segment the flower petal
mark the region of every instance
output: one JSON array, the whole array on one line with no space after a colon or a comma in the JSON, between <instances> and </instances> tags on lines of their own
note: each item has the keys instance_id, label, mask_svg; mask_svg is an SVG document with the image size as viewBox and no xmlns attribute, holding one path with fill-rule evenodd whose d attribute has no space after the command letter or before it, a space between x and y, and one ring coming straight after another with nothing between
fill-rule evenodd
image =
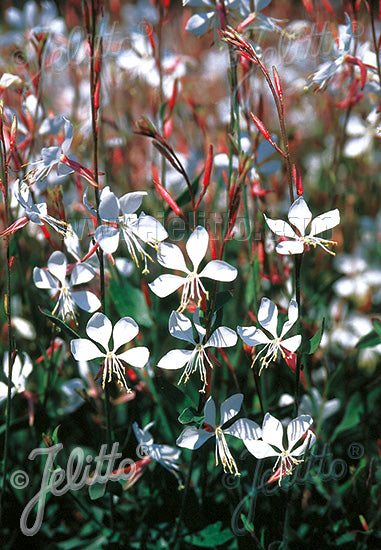
<instances>
[{"instance_id":1,"label":"flower petal","mask_svg":"<svg viewBox=\"0 0 381 550\"><path fill-rule=\"evenodd\" d=\"M313 219L311 226L310 237L320 233L331 229L336 226L340 223L340 214L338 209L335 209L320 215Z\"/></svg>"},{"instance_id":2,"label":"flower petal","mask_svg":"<svg viewBox=\"0 0 381 550\"><path fill-rule=\"evenodd\" d=\"M139 426L137 422L133 422L133 430L138 443L148 445L152 445L154 441L153 437L149 431L149 428L155 423L153 422L152 422L147 425L142 430Z\"/></svg>"},{"instance_id":3,"label":"flower petal","mask_svg":"<svg viewBox=\"0 0 381 550\"><path fill-rule=\"evenodd\" d=\"M148 193L144 191L139 191L137 192L131 192L124 195L119 199L120 207L123 213L127 215L135 212L141 205L143 198Z\"/></svg>"},{"instance_id":4,"label":"flower petal","mask_svg":"<svg viewBox=\"0 0 381 550\"><path fill-rule=\"evenodd\" d=\"M176 445L180 447L189 449L193 450L197 449L205 443L209 439L214 436L214 433L207 432L204 430L199 429L194 426L185 428L176 441Z\"/></svg>"},{"instance_id":5,"label":"flower petal","mask_svg":"<svg viewBox=\"0 0 381 550\"><path fill-rule=\"evenodd\" d=\"M251 454L258 459L262 459L267 457L276 456L279 454L267 443L261 440L254 440L256 439L250 440L243 440L246 447Z\"/></svg>"},{"instance_id":6,"label":"flower petal","mask_svg":"<svg viewBox=\"0 0 381 550\"><path fill-rule=\"evenodd\" d=\"M294 419L288 424L287 429L288 445L288 449L291 450L296 443L300 440L307 431L313 422L312 416L308 415L301 415Z\"/></svg>"},{"instance_id":7,"label":"flower petal","mask_svg":"<svg viewBox=\"0 0 381 550\"><path fill-rule=\"evenodd\" d=\"M210 395L204 407L204 422L208 424L214 428L216 424L216 409L215 404L213 399Z\"/></svg>"},{"instance_id":8,"label":"flower petal","mask_svg":"<svg viewBox=\"0 0 381 550\"><path fill-rule=\"evenodd\" d=\"M119 205L119 201L113 192L107 192L106 193L104 189L101 197L99 209L99 215L101 219L110 222L118 222L119 218L119 212L120 208Z\"/></svg>"},{"instance_id":9,"label":"flower petal","mask_svg":"<svg viewBox=\"0 0 381 550\"><path fill-rule=\"evenodd\" d=\"M282 341L281 343L281 347L286 349L287 351L294 352L297 350L301 343L301 339L302 339L301 335L297 335L292 337L291 337Z\"/></svg>"},{"instance_id":10,"label":"flower petal","mask_svg":"<svg viewBox=\"0 0 381 550\"><path fill-rule=\"evenodd\" d=\"M288 218L291 224L296 227L299 231L301 236L304 236L306 228L309 224L312 218L312 215L303 196L299 196L294 202L291 206L288 213Z\"/></svg>"},{"instance_id":11,"label":"flower petal","mask_svg":"<svg viewBox=\"0 0 381 550\"><path fill-rule=\"evenodd\" d=\"M70 282L71 286L74 286L86 283L94 278L94 269L84 263L74 265L71 275Z\"/></svg>"},{"instance_id":12,"label":"flower petal","mask_svg":"<svg viewBox=\"0 0 381 550\"><path fill-rule=\"evenodd\" d=\"M303 441L303 443L294 450L291 453L292 456L302 456L305 452L305 451L313 446L316 441L316 435L310 430L308 430L305 438Z\"/></svg>"},{"instance_id":13,"label":"flower petal","mask_svg":"<svg viewBox=\"0 0 381 550\"><path fill-rule=\"evenodd\" d=\"M185 278L175 275L165 274L161 275L148 285L155 294L161 298L165 297L171 294L179 288L185 283Z\"/></svg>"},{"instance_id":14,"label":"flower petal","mask_svg":"<svg viewBox=\"0 0 381 550\"><path fill-rule=\"evenodd\" d=\"M160 264L164 267L170 269L179 270L184 272L188 274L189 271L185 264L184 257L182 252L178 246L170 243L161 243L158 250L157 259Z\"/></svg>"},{"instance_id":15,"label":"flower petal","mask_svg":"<svg viewBox=\"0 0 381 550\"><path fill-rule=\"evenodd\" d=\"M101 225L96 229L94 237L96 241L105 253L109 254L113 254L117 250L119 243L119 228L115 228L110 226Z\"/></svg>"},{"instance_id":16,"label":"flower petal","mask_svg":"<svg viewBox=\"0 0 381 550\"><path fill-rule=\"evenodd\" d=\"M245 418L242 418L237 420L228 428L224 430L224 433L231 435L240 439L246 444L246 442L256 440L261 437L262 431L259 425L253 421Z\"/></svg>"},{"instance_id":17,"label":"flower petal","mask_svg":"<svg viewBox=\"0 0 381 550\"><path fill-rule=\"evenodd\" d=\"M66 277L67 265L67 259L64 253L58 251L54 251L50 257L47 264L49 270L64 286Z\"/></svg>"},{"instance_id":18,"label":"flower petal","mask_svg":"<svg viewBox=\"0 0 381 550\"><path fill-rule=\"evenodd\" d=\"M197 272L199 267L200 263L205 256L208 248L209 242L209 236L207 230L201 226L197 226L193 232L190 236L186 244L186 248L188 255L192 262L194 272Z\"/></svg>"},{"instance_id":19,"label":"flower petal","mask_svg":"<svg viewBox=\"0 0 381 550\"><path fill-rule=\"evenodd\" d=\"M143 368L147 364L149 357L149 352L148 348L142 346L140 347L135 347L128 350L118 355L118 358L123 361L136 368Z\"/></svg>"},{"instance_id":20,"label":"flower petal","mask_svg":"<svg viewBox=\"0 0 381 550\"><path fill-rule=\"evenodd\" d=\"M261 326L270 332L274 338L277 338L278 309L274 302L264 296L261 301L260 307L258 313L258 320Z\"/></svg>"},{"instance_id":21,"label":"flower petal","mask_svg":"<svg viewBox=\"0 0 381 550\"><path fill-rule=\"evenodd\" d=\"M284 450L283 445L283 427L280 421L274 417L270 413L266 413L263 423L262 428L262 437L263 441L277 447L280 451Z\"/></svg>"},{"instance_id":22,"label":"flower petal","mask_svg":"<svg viewBox=\"0 0 381 550\"><path fill-rule=\"evenodd\" d=\"M170 351L161 358L157 366L164 369L171 370L176 370L181 368L189 361L191 357L195 350L189 350L175 349Z\"/></svg>"},{"instance_id":23,"label":"flower petal","mask_svg":"<svg viewBox=\"0 0 381 550\"><path fill-rule=\"evenodd\" d=\"M178 339L186 341L196 345L193 337L193 333L192 322L184 315L173 310L169 319L169 331L172 336Z\"/></svg>"},{"instance_id":24,"label":"flower petal","mask_svg":"<svg viewBox=\"0 0 381 550\"><path fill-rule=\"evenodd\" d=\"M288 313L288 321L284 323L280 336L281 339L289 330L290 330L297 320L298 318L298 306L296 300L292 299L289 304Z\"/></svg>"},{"instance_id":25,"label":"flower petal","mask_svg":"<svg viewBox=\"0 0 381 550\"><path fill-rule=\"evenodd\" d=\"M80 308L87 312L92 313L96 311L101 307L101 303L99 299L93 292L89 291L76 291L71 294L74 301Z\"/></svg>"},{"instance_id":26,"label":"flower petal","mask_svg":"<svg viewBox=\"0 0 381 550\"><path fill-rule=\"evenodd\" d=\"M188 32L197 36L203 35L208 29L214 16L214 12L212 10L211 12L201 13L197 13L191 16L187 23L185 30Z\"/></svg>"},{"instance_id":27,"label":"flower petal","mask_svg":"<svg viewBox=\"0 0 381 550\"><path fill-rule=\"evenodd\" d=\"M136 322L130 317L122 317L115 325L113 331L113 351L115 352L122 346L129 342L136 337L139 331L139 328Z\"/></svg>"},{"instance_id":28,"label":"flower petal","mask_svg":"<svg viewBox=\"0 0 381 550\"><path fill-rule=\"evenodd\" d=\"M63 116L64 124L64 131L65 137L61 147L63 153L66 154L70 147L73 137L73 127L71 123L67 118Z\"/></svg>"},{"instance_id":29,"label":"flower petal","mask_svg":"<svg viewBox=\"0 0 381 550\"><path fill-rule=\"evenodd\" d=\"M244 395L239 393L228 398L221 404L220 409L220 425L223 425L229 420L238 414L240 410L243 401Z\"/></svg>"},{"instance_id":30,"label":"flower petal","mask_svg":"<svg viewBox=\"0 0 381 550\"><path fill-rule=\"evenodd\" d=\"M47 269L35 267L33 270L33 281L37 288L44 289L59 289L59 284L57 279L51 275Z\"/></svg>"},{"instance_id":31,"label":"flower petal","mask_svg":"<svg viewBox=\"0 0 381 550\"><path fill-rule=\"evenodd\" d=\"M219 281L228 282L232 281L236 279L238 273L237 269L226 262L218 260L212 260L206 265L199 275L201 277L206 277L215 280Z\"/></svg>"},{"instance_id":32,"label":"flower petal","mask_svg":"<svg viewBox=\"0 0 381 550\"><path fill-rule=\"evenodd\" d=\"M204 347L213 347L222 348L234 346L236 343L238 338L235 331L227 327L219 327L214 331Z\"/></svg>"},{"instance_id":33,"label":"flower petal","mask_svg":"<svg viewBox=\"0 0 381 550\"><path fill-rule=\"evenodd\" d=\"M261 344L266 344L272 341L260 330L254 327L243 327L237 326L237 332L240 337L244 342L246 344L250 346L255 346Z\"/></svg>"},{"instance_id":34,"label":"flower petal","mask_svg":"<svg viewBox=\"0 0 381 550\"><path fill-rule=\"evenodd\" d=\"M109 342L111 337L112 329L112 325L110 320L102 313L98 312L93 315L88 322L86 327L86 331L89 337L103 346L105 350L109 351Z\"/></svg>"},{"instance_id":35,"label":"flower petal","mask_svg":"<svg viewBox=\"0 0 381 550\"><path fill-rule=\"evenodd\" d=\"M169 235L160 222L153 217L146 214L142 211L133 227L133 231L143 242L148 243L156 243L165 240Z\"/></svg>"},{"instance_id":36,"label":"flower petal","mask_svg":"<svg viewBox=\"0 0 381 550\"><path fill-rule=\"evenodd\" d=\"M97 358L104 357L104 355L94 343L87 339L75 339L71 341L71 352L77 361L88 361Z\"/></svg>"},{"instance_id":37,"label":"flower petal","mask_svg":"<svg viewBox=\"0 0 381 550\"><path fill-rule=\"evenodd\" d=\"M269 218L264 214L265 220L270 230L275 234L279 236L290 238L298 238L295 232L287 222L283 220L278 219L274 220Z\"/></svg>"},{"instance_id":38,"label":"flower petal","mask_svg":"<svg viewBox=\"0 0 381 550\"><path fill-rule=\"evenodd\" d=\"M276 247L276 252L280 254L286 255L291 254L300 254L304 252L304 244L302 241L298 240L296 241L283 241L279 243Z\"/></svg>"}]
</instances>

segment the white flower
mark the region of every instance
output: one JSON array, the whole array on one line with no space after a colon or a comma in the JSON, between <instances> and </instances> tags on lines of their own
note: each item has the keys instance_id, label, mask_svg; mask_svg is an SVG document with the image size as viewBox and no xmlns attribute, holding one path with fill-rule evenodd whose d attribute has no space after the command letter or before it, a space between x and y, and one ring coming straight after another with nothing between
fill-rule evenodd
<instances>
[{"instance_id":1,"label":"white flower","mask_svg":"<svg viewBox=\"0 0 381 550\"><path fill-rule=\"evenodd\" d=\"M330 79L336 74L340 72L348 54L353 49L355 41L354 40L352 23L349 15L345 12L346 25L338 25L338 35L337 40L333 40L332 45L332 50L330 53L330 57L319 66L315 73L309 76L311 83L318 85L317 89L320 90L324 89Z\"/></svg>"},{"instance_id":2,"label":"white flower","mask_svg":"<svg viewBox=\"0 0 381 550\"><path fill-rule=\"evenodd\" d=\"M344 156L351 158L364 158L364 156L371 152L373 146L374 138L379 136L377 125L379 121L379 115L374 108L369 114L365 120L363 120L357 115L350 115L346 128L346 132L349 138L345 144L343 152Z\"/></svg>"},{"instance_id":3,"label":"white flower","mask_svg":"<svg viewBox=\"0 0 381 550\"><path fill-rule=\"evenodd\" d=\"M196 7L200 7L204 10L191 16L185 28L186 31L197 36L201 36L207 32L212 25L216 26L216 28L220 28L218 11L217 11L215 3L211 0L183 0L183 6ZM226 7L229 11L239 6L239 0L226 0L224 3Z\"/></svg>"},{"instance_id":4,"label":"white flower","mask_svg":"<svg viewBox=\"0 0 381 550\"><path fill-rule=\"evenodd\" d=\"M347 254L340 254L335 259L334 267L346 276L338 279L333 285L334 292L339 296L347 299L352 298L360 305L365 304L370 297L375 304L377 297L375 290L381 285L381 270L377 267L369 264L361 252L357 252L351 255Z\"/></svg>"},{"instance_id":5,"label":"white flower","mask_svg":"<svg viewBox=\"0 0 381 550\"><path fill-rule=\"evenodd\" d=\"M197 449L205 443L209 438L216 437L215 452L217 466L220 458L225 473L229 472L235 475L240 475L235 461L231 454L225 439L226 434L231 435L243 441L246 446L261 436L261 428L253 421L245 418L237 420L227 428L223 429L223 425L239 413L243 399L243 394L235 394L227 399L221 404L220 411L220 424L216 426L216 410L214 400L209 396L204 408L204 429L197 428L194 426L185 428L178 438L176 442L178 446L190 449Z\"/></svg>"},{"instance_id":6,"label":"white flower","mask_svg":"<svg viewBox=\"0 0 381 550\"><path fill-rule=\"evenodd\" d=\"M100 345L106 351L101 351L91 340L85 339L75 339L71 341L71 351L74 357L78 361L89 361L98 358L104 358L102 381L102 387L104 388L108 372L108 382L110 382L114 373L116 375L119 384L125 387L128 393L132 391L128 386L124 376L125 372L124 362L136 368L143 368L147 363L149 356L149 350L145 347L139 347L131 348L121 353L117 354L118 349L126 344L136 337L139 331L137 323L131 317L124 317L119 320L113 328L109 319L102 313L97 312L93 315L88 322L86 327L86 331L89 337ZM112 334L113 346L110 350L110 340Z\"/></svg>"},{"instance_id":7,"label":"white flower","mask_svg":"<svg viewBox=\"0 0 381 550\"><path fill-rule=\"evenodd\" d=\"M321 396L317 388L312 387L309 394L304 394L302 398L298 409L299 413L313 415L323 421L337 412L340 408L340 401L337 397L330 400L327 400ZM294 402L294 397L289 394L285 393L280 398L278 402L278 406L284 407L291 406Z\"/></svg>"},{"instance_id":8,"label":"white flower","mask_svg":"<svg viewBox=\"0 0 381 550\"><path fill-rule=\"evenodd\" d=\"M58 300L52 312L53 315L58 315L65 321L68 317L75 320L76 316L75 310L77 306L86 311L91 313L100 308L101 304L97 296L93 292L82 290L76 290L74 287L88 282L93 279L94 275L93 269L84 263L75 265L71 273L70 281L66 280L67 266L67 259L64 253L55 250L50 257L46 269L35 267L33 271L33 279L36 286L42 289L49 289L53 297L58 294Z\"/></svg>"},{"instance_id":9,"label":"white flower","mask_svg":"<svg viewBox=\"0 0 381 550\"><path fill-rule=\"evenodd\" d=\"M200 263L206 254L209 242L209 235L205 228L198 225L189 238L186 244L186 249L193 266L192 272L187 268L182 251L177 245L166 243L162 243L159 247L157 259L162 266L167 268L181 271L186 273L186 277L169 274L161 275L148 285L154 293L161 298L169 295L182 286L184 286L178 311L184 311L190 299L197 300L199 307L202 297L202 293L208 295L200 279L204 277L220 281L231 282L237 277L237 269L223 261L217 260L213 260L208 263L200 273L197 273Z\"/></svg>"},{"instance_id":10,"label":"white flower","mask_svg":"<svg viewBox=\"0 0 381 550\"><path fill-rule=\"evenodd\" d=\"M193 337L192 322L182 314L174 311L171 314L169 321L169 332L176 338L189 342L195 346L193 350L175 349L168 352L158 363L158 367L170 370L174 370L185 367L178 384L180 384L184 378L184 384L188 381L191 374L199 369L201 380L204 384L200 392L205 392L205 388L207 384L207 375L205 361L210 368L214 367L207 354L206 348L213 347L230 347L235 345L237 341L237 334L231 329L223 326L216 329L211 335L206 343L202 343L204 339L206 332L205 328L201 326L199 318L199 309L197 309L194 315L194 324L199 337L199 343L196 343Z\"/></svg>"},{"instance_id":11,"label":"white flower","mask_svg":"<svg viewBox=\"0 0 381 550\"><path fill-rule=\"evenodd\" d=\"M244 441L247 448L257 459L261 459L274 456L278 457L273 469L273 472L280 465L278 472L269 480L272 481L274 477L279 478L279 486L283 476L291 474L294 466L302 462L298 457L302 456L308 448L309 450L316 441L316 436L309 428L314 420L308 415L300 415L289 423L287 427L287 449L283 444L283 427L280 421L278 420L269 413L267 413L264 418L262 428L262 439Z\"/></svg>"},{"instance_id":12,"label":"white flower","mask_svg":"<svg viewBox=\"0 0 381 550\"><path fill-rule=\"evenodd\" d=\"M68 229L68 224L60 220L55 219L47 213L47 206L46 202L34 203L28 185L24 182L18 181L18 189L15 193L16 198L22 208L24 208L26 217L33 223L40 225L47 224L57 231L61 235L65 236Z\"/></svg>"},{"instance_id":13,"label":"white flower","mask_svg":"<svg viewBox=\"0 0 381 550\"><path fill-rule=\"evenodd\" d=\"M33 182L39 182L48 176L51 170L56 166L58 176L62 176L67 175L73 172L73 169L63 163L71 144L73 137L73 127L69 120L66 117L62 116L64 123L64 129L65 137L63 143L59 146L44 147L41 151L42 159L32 163L31 166L36 166L26 174L26 179L31 180ZM74 156L67 157L70 159L77 160Z\"/></svg>"},{"instance_id":14,"label":"white flower","mask_svg":"<svg viewBox=\"0 0 381 550\"><path fill-rule=\"evenodd\" d=\"M281 242L277 245L276 250L279 254L302 254L305 248L305 245L320 246L331 255L336 255L326 247L338 243L314 236L317 234L331 229L340 223L340 215L338 209L332 210L318 216L311 221L312 215L303 197L299 196L291 206L288 213L288 218L291 224L296 228L297 232L286 222L282 220L273 220L264 215L267 224L272 232L279 236L289 239L296 239L293 241L286 240ZM309 235L305 235L306 228L311 222L311 226Z\"/></svg>"},{"instance_id":15,"label":"white flower","mask_svg":"<svg viewBox=\"0 0 381 550\"><path fill-rule=\"evenodd\" d=\"M246 344L250 346L256 346L260 344L265 344L264 348L256 355L253 361L253 365L258 357L266 351L265 355L260 358L261 365L259 375L263 368L267 368L270 363L276 360L279 350L283 358L287 356L286 352L294 353L300 345L302 336L298 335L285 339L283 338L296 322L298 317L298 305L294 299L291 299L288 310L288 321L285 322L279 336L277 327L278 323L278 309L274 302L264 296L261 301L260 307L258 313L258 323L274 337L270 338L261 330L254 327L237 327L237 331L239 335Z\"/></svg>"},{"instance_id":16,"label":"white flower","mask_svg":"<svg viewBox=\"0 0 381 550\"><path fill-rule=\"evenodd\" d=\"M155 444L152 436L149 430L155 423L151 422L142 429L138 426L137 422L133 422L133 430L139 445L136 453L140 456L148 456L151 460L159 463L167 470L175 476L179 483L179 485L182 485L181 477L178 473L180 470L178 463L180 458L181 451L170 446L162 444Z\"/></svg>"},{"instance_id":17,"label":"white flower","mask_svg":"<svg viewBox=\"0 0 381 550\"><path fill-rule=\"evenodd\" d=\"M12 382L13 386L11 390L11 394L12 398L17 393L23 393L26 389L26 380L33 368L32 362L28 354L24 353L24 361L22 362L18 353L15 358L12 369ZM8 394L8 385L0 381L0 403L6 399ZM8 352L5 351L3 361L3 369L6 376L9 377L9 369Z\"/></svg>"},{"instance_id":18,"label":"white flower","mask_svg":"<svg viewBox=\"0 0 381 550\"><path fill-rule=\"evenodd\" d=\"M116 250L119 244L119 236L121 231L126 243L128 251L136 265L139 266L137 253L139 253L145 264L145 268L143 272L147 272L147 258L153 261L141 245L141 241L154 247L169 236L161 223L151 216L146 215L142 212L138 217L134 212L140 207L143 197L148 193L141 191L124 194L119 200L110 190L108 186L101 191L100 199L99 214L102 220L113 225L100 225L95 232L95 239L106 253L113 254Z\"/></svg>"}]
</instances>

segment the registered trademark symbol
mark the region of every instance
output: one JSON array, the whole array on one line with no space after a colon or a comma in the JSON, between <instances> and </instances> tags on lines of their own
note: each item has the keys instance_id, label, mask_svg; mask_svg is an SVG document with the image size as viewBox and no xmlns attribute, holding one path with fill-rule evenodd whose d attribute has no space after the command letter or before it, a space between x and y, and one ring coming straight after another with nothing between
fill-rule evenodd
<instances>
[{"instance_id":1,"label":"registered trademark symbol","mask_svg":"<svg viewBox=\"0 0 381 550\"><path fill-rule=\"evenodd\" d=\"M355 442L349 445L347 450L347 454L349 458L357 460L361 459L364 454L364 447L361 443Z\"/></svg>"}]
</instances>

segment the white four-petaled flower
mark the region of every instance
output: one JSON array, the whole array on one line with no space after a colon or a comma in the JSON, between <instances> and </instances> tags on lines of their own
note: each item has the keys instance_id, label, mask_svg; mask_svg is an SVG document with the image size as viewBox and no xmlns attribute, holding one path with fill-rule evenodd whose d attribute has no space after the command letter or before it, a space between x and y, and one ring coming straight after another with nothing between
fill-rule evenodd
<instances>
[{"instance_id":1,"label":"white four-petaled flower","mask_svg":"<svg viewBox=\"0 0 381 550\"><path fill-rule=\"evenodd\" d=\"M244 442L249 452L259 459L273 456L278 457L273 469L274 472L280 463L278 475L280 486L282 478L286 475L291 474L294 466L303 461L299 458L316 442L316 436L309 428L314 420L308 415L300 415L289 423L287 427L287 448L283 443L283 427L280 421L274 417L268 412L264 418L262 428L262 434L261 439L245 441Z\"/></svg>"},{"instance_id":2,"label":"white four-petaled flower","mask_svg":"<svg viewBox=\"0 0 381 550\"><path fill-rule=\"evenodd\" d=\"M59 316L65 321L68 317L74 320L76 317L75 310L77 306L86 311L91 313L100 308L101 304L99 299L94 293L84 290L76 290L74 287L88 282L94 278L94 270L89 266L84 263L75 265L71 273L69 282L66 277L67 271L67 259L64 253L55 250L50 257L46 269L35 267L33 271L33 279L36 286L42 289L49 289L53 297L58 294L58 301L52 313Z\"/></svg>"},{"instance_id":3,"label":"white four-petaled flower","mask_svg":"<svg viewBox=\"0 0 381 550\"><path fill-rule=\"evenodd\" d=\"M243 399L243 394L235 394L224 401L220 407L220 424L216 426L216 408L213 398L209 397L204 408L204 429L193 426L185 428L178 438L176 444L181 447L191 449L197 449L205 443L209 438L216 437L215 456L217 466L220 458L225 473L229 472L235 475L240 475L235 461L231 454L225 439L226 434L231 435L243 441L248 448L248 444L261 437L261 428L253 421L245 418L237 420L227 428L222 428L226 423L239 413Z\"/></svg>"},{"instance_id":4,"label":"white four-petaled flower","mask_svg":"<svg viewBox=\"0 0 381 550\"><path fill-rule=\"evenodd\" d=\"M131 317L124 317L119 320L113 328L110 320L102 313L95 313L88 322L86 327L86 331L89 337L96 342L101 345L104 351L100 350L91 340L85 339L75 339L71 341L71 351L74 357L78 361L89 361L98 358L104 358L102 381L103 389L105 385L107 373L109 383L115 373L119 384L125 387L128 393L132 391L128 386L125 377L125 363L138 368L143 368L147 363L149 356L149 350L145 347L139 347L131 348L121 353L116 353L120 348L136 337L139 331L137 323ZM112 334L113 348L110 347L110 342Z\"/></svg>"},{"instance_id":5,"label":"white four-petaled flower","mask_svg":"<svg viewBox=\"0 0 381 550\"><path fill-rule=\"evenodd\" d=\"M209 245L209 235L205 228L198 225L189 238L186 244L186 248L188 255L192 262L194 268L190 271L186 266L183 254L178 246L170 243L162 243L159 247L157 259L162 266L167 268L181 271L186 273L186 277L169 274L159 275L149 286L153 292L161 298L169 295L184 285L182 293L179 311L184 311L190 299L197 301L199 306L202 299L202 293L208 295L200 279L203 277L220 281L229 282L234 280L237 275L237 269L224 261L216 260L211 260L199 274L197 271L202 260L205 256Z\"/></svg>"},{"instance_id":6,"label":"white four-petaled flower","mask_svg":"<svg viewBox=\"0 0 381 550\"><path fill-rule=\"evenodd\" d=\"M250 346L256 346L260 344L265 344L264 348L256 355L253 361L253 365L257 358L262 355L260 360L261 364L259 375L263 368L268 366L272 361L276 360L279 350L283 358L287 356L286 352L292 353L296 351L301 342L301 336L297 335L286 339L283 338L296 322L298 317L298 305L294 299L291 299L288 310L288 321L285 322L279 336L278 335L278 309L274 302L264 296L261 301L260 307L258 313L258 320L261 326L269 332L273 337L271 340L262 330L254 327L237 327L237 331L239 335L246 344Z\"/></svg>"},{"instance_id":7,"label":"white four-petaled flower","mask_svg":"<svg viewBox=\"0 0 381 550\"><path fill-rule=\"evenodd\" d=\"M46 202L34 203L28 185L24 182L18 181L18 189L15 193L16 198L22 208L24 208L26 217L33 223L40 225L47 224L57 231L61 235L65 236L70 226L65 222L61 220L58 220L49 215L47 211L47 206Z\"/></svg>"},{"instance_id":8,"label":"white four-petaled flower","mask_svg":"<svg viewBox=\"0 0 381 550\"><path fill-rule=\"evenodd\" d=\"M206 348L215 347L219 348L224 347L230 347L235 345L237 341L237 335L232 329L223 326L216 329L211 335L207 342L203 343L206 332L205 328L200 324L199 314L199 310L197 307L194 317L194 325L197 331L199 338L199 344L194 339L192 325L191 321L183 314L173 311L169 320L169 332L176 338L189 342L195 346L193 350L175 349L168 352L158 363L158 367L165 369L172 370L180 369L185 366L184 370L180 378L179 385L183 379L185 384L193 372L199 370L203 387L199 392L205 392L205 388L207 384L207 374L205 362L213 369L213 365L207 354Z\"/></svg>"},{"instance_id":9,"label":"white four-petaled flower","mask_svg":"<svg viewBox=\"0 0 381 550\"><path fill-rule=\"evenodd\" d=\"M36 166L26 174L26 179L31 180L33 183L41 180L48 176L52 169L56 166L58 176L68 175L73 172L73 169L65 163L66 158L76 160L76 156L71 156L67 157L67 153L71 145L73 137L73 127L71 123L67 118L63 116L65 136L61 146L57 146L45 147L41 149L41 159L30 164Z\"/></svg>"},{"instance_id":10,"label":"white four-petaled flower","mask_svg":"<svg viewBox=\"0 0 381 550\"><path fill-rule=\"evenodd\" d=\"M153 461L157 462L175 476L178 481L179 485L182 485L182 481L179 473L180 469L178 464L180 458L181 450L175 448L164 444L155 444L153 437L149 431L149 430L155 423L151 422L141 429L136 421L133 424L133 430L139 445L136 453L140 456L148 456Z\"/></svg>"},{"instance_id":11,"label":"white four-petaled flower","mask_svg":"<svg viewBox=\"0 0 381 550\"><path fill-rule=\"evenodd\" d=\"M336 242L324 239L315 235L331 229L340 223L340 215L338 209L332 210L318 216L312 220L312 215L303 197L299 196L291 206L288 213L288 218L290 222L295 228L297 232L286 222L282 220L273 220L264 215L267 224L271 231L278 236L288 239L294 239L293 241L287 240L282 241L277 245L276 250L279 254L299 254L303 253L305 249L305 245L310 245L314 247L318 245L330 254L335 255L327 246L337 244ZM305 233L307 227L311 223L310 232L307 236Z\"/></svg>"},{"instance_id":12,"label":"white four-petaled flower","mask_svg":"<svg viewBox=\"0 0 381 550\"><path fill-rule=\"evenodd\" d=\"M148 244L156 248L158 243L167 238L168 234L160 222L154 218L141 212L139 218L134 212L140 207L143 197L148 194L142 191L127 193L119 199L110 191L109 187L105 187L102 191L100 197L99 215L103 221L110 225L100 225L95 232L95 239L106 253L113 254L116 250L119 244L120 230L125 240L128 251L136 265L139 267L137 252L145 263L144 271L147 272L147 258L152 260L141 244L141 242Z\"/></svg>"}]
</instances>

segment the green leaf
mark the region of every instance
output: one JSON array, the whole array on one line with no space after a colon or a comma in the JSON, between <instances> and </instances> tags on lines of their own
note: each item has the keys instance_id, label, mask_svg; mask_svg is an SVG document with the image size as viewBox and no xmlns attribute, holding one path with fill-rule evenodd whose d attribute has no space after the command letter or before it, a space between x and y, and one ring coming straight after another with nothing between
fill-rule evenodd
<instances>
[{"instance_id":1,"label":"green leaf","mask_svg":"<svg viewBox=\"0 0 381 550\"><path fill-rule=\"evenodd\" d=\"M375 346L379 344L381 340L381 335L375 330L373 330L367 334L360 339L356 346L357 349L361 349Z\"/></svg>"},{"instance_id":2,"label":"green leaf","mask_svg":"<svg viewBox=\"0 0 381 550\"><path fill-rule=\"evenodd\" d=\"M61 425L59 424L54 430L52 436L53 443L56 444L58 443L58 431Z\"/></svg>"},{"instance_id":3,"label":"green leaf","mask_svg":"<svg viewBox=\"0 0 381 550\"><path fill-rule=\"evenodd\" d=\"M233 295L234 294L230 291L222 291L217 293L216 298L214 311L215 313L222 308L232 299Z\"/></svg>"},{"instance_id":4,"label":"green leaf","mask_svg":"<svg viewBox=\"0 0 381 550\"><path fill-rule=\"evenodd\" d=\"M168 104L167 102L163 102L160 106L159 113L159 117L160 121L164 121L165 117L165 112Z\"/></svg>"},{"instance_id":5,"label":"green leaf","mask_svg":"<svg viewBox=\"0 0 381 550\"><path fill-rule=\"evenodd\" d=\"M106 483L92 483L89 487L89 495L91 500L96 500L104 496L107 487Z\"/></svg>"},{"instance_id":6,"label":"green leaf","mask_svg":"<svg viewBox=\"0 0 381 550\"><path fill-rule=\"evenodd\" d=\"M152 327L153 323L151 315L142 290L133 286L130 282L124 280L119 283L112 279L109 285L109 290L111 299L121 317L130 316L140 325L148 328Z\"/></svg>"},{"instance_id":7,"label":"green leaf","mask_svg":"<svg viewBox=\"0 0 381 550\"><path fill-rule=\"evenodd\" d=\"M219 521L214 524L210 525L201 531L197 533L184 537L185 542L192 544L199 547L210 548L224 544L235 537L231 530L227 528L221 531L222 523L223 522Z\"/></svg>"},{"instance_id":8,"label":"green leaf","mask_svg":"<svg viewBox=\"0 0 381 550\"><path fill-rule=\"evenodd\" d=\"M190 407L194 406L194 404L189 396L182 391L176 386L170 383L165 377L160 374L158 374L156 378L155 385L158 392L166 403L171 403L171 406L174 406L179 413L186 407Z\"/></svg>"},{"instance_id":9,"label":"green leaf","mask_svg":"<svg viewBox=\"0 0 381 550\"><path fill-rule=\"evenodd\" d=\"M243 514L241 514L240 518L246 530L250 533L254 533L254 527L253 523L249 522L245 515Z\"/></svg>"},{"instance_id":10,"label":"green leaf","mask_svg":"<svg viewBox=\"0 0 381 550\"><path fill-rule=\"evenodd\" d=\"M198 423L202 421L204 417L203 415L199 415L194 407L188 407L182 411L178 418L179 422L183 424L187 424L193 422L194 422Z\"/></svg>"},{"instance_id":11,"label":"green leaf","mask_svg":"<svg viewBox=\"0 0 381 550\"><path fill-rule=\"evenodd\" d=\"M381 320L376 318L374 318L373 320L372 318L373 326L373 327L377 334L379 334L381 337Z\"/></svg>"},{"instance_id":12,"label":"green leaf","mask_svg":"<svg viewBox=\"0 0 381 550\"><path fill-rule=\"evenodd\" d=\"M55 324L61 328L65 331L73 338L80 338L80 335L68 325L65 322L51 314L49 311L44 309L40 306L38 306L39 309L41 313L47 317Z\"/></svg>"},{"instance_id":13,"label":"green leaf","mask_svg":"<svg viewBox=\"0 0 381 550\"><path fill-rule=\"evenodd\" d=\"M324 330L325 320L325 318L323 318L321 326L314 336L309 340L303 342L303 343L300 350L302 354L310 354L308 355L315 353L319 346L321 341Z\"/></svg>"},{"instance_id":14,"label":"green leaf","mask_svg":"<svg viewBox=\"0 0 381 550\"><path fill-rule=\"evenodd\" d=\"M353 532L347 532L349 533L345 533L338 538L335 542L336 547L337 546L339 546L353 542L356 538L356 534Z\"/></svg>"},{"instance_id":15,"label":"green leaf","mask_svg":"<svg viewBox=\"0 0 381 550\"><path fill-rule=\"evenodd\" d=\"M344 417L340 424L336 428L331 438L331 441L334 441L339 434L360 425L361 423L361 415L363 411L363 404L360 393L356 392L356 393L352 395L347 405Z\"/></svg>"}]
</instances>

